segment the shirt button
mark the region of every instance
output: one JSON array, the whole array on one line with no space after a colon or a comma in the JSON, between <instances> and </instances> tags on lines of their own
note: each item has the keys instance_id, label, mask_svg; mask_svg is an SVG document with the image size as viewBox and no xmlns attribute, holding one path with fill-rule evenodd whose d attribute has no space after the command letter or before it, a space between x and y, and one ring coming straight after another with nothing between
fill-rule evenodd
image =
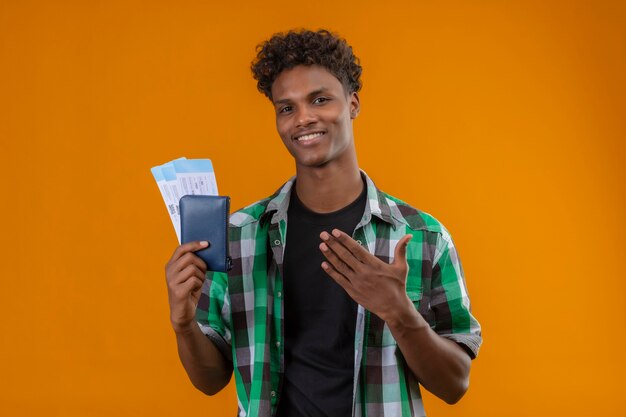
<instances>
[{"instance_id":1,"label":"shirt button","mask_svg":"<svg viewBox=\"0 0 626 417\"><path fill-rule=\"evenodd\" d=\"M277 239L274 241L274 243L276 246L280 245L281 241Z\"/></svg>"},{"instance_id":2,"label":"shirt button","mask_svg":"<svg viewBox=\"0 0 626 417\"><path fill-rule=\"evenodd\" d=\"M276 347L280 347L281 343L282 342L278 341L275 343Z\"/></svg>"},{"instance_id":3,"label":"shirt button","mask_svg":"<svg viewBox=\"0 0 626 417\"><path fill-rule=\"evenodd\" d=\"M357 242L360 246L362 244L361 240L357 240Z\"/></svg>"},{"instance_id":4,"label":"shirt button","mask_svg":"<svg viewBox=\"0 0 626 417\"><path fill-rule=\"evenodd\" d=\"M270 395L272 396L270 397L276 397L276 392L275 391L271 391Z\"/></svg>"}]
</instances>

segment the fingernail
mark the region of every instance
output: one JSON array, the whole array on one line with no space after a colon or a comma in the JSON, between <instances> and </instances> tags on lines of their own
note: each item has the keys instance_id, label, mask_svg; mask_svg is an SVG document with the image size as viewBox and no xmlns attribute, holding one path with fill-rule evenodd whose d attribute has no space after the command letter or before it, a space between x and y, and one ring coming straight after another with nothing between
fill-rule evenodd
<instances>
[{"instance_id":1,"label":"fingernail","mask_svg":"<svg viewBox=\"0 0 626 417\"><path fill-rule=\"evenodd\" d=\"M199 242L200 246L205 247L203 246L208 246L208 241L201 241Z\"/></svg>"},{"instance_id":2,"label":"fingernail","mask_svg":"<svg viewBox=\"0 0 626 417\"><path fill-rule=\"evenodd\" d=\"M321 235L322 240L326 241L327 240L329 239L329 234L326 232L322 232Z\"/></svg>"},{"instance_id":3,"label":"fingernail","mask_svg":"<svg viewBox=\"0 0 626 417\"><path fill-rule=\"evenodd\" d=\"M336 237L340 237L340 231L336 229L333 229L332 233L334 237L335 236Z\"/></svg>"},{"instance_id":4,"label":"fingernail","mask_svg":"<svg viewBox=\"0 0 626 417\"><path fill-rule=\"evenodd\" d=\"M327 245L325 243L321 243L320 246L319 246L322 251L327 251L328 249Z\"/></svg>"}]
</instances>

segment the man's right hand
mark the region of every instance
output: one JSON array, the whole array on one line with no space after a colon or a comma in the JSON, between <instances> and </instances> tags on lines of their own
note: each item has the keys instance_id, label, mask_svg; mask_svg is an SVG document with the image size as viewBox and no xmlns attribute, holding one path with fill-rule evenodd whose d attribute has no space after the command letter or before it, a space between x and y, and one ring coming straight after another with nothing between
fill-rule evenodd
<instances>
[{"instance_id":1,"label":"man's right hand","mask_svg":"<svg viewBox=\"0 0 626 417\"><path fill-rule=\"evenodd\" d=\"M232 362L228 361L210 340L202 333L195 320L195 314L207 268L206 264L194 252L208 247L208 242L195 241L178 246L165 267L169 301L171 322L176 335L179 357L193 385L206 394L212 395L218 392L229 383L232 373Z\"/></svg>"},{"instance_id":2,"label":"man's right hand","mask_svg":"<svg viewBox=\"0 0 626 417\"><path fill-rule=\"evenodd\" d=\"M208 242L204 241L195 241L179 245L165 266L168 294L170 309L170 317L173 328L176 333L185 332L191 330L191 326L195 325L195 313L207 269L205 262L192 252L208 247Z\"/></svg>"}]
</instances>

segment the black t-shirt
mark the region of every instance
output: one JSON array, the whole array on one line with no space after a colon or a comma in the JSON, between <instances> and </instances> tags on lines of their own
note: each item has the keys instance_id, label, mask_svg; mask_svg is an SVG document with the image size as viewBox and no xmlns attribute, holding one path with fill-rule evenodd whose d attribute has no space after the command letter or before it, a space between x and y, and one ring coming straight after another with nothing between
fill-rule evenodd
<instances>
[{"instance_id":1,"label":"black t-shirt","mask_svg":"<svg viewBox=\"0 0 626 417\"><path fill-rule=\"evenodd\" d=\"M349 296L320 266L324 258L319 248L321 241L319 236L322 231L332 232L333 227L352 235L364 212L366 201L366 190L365 185L360 196L351 204L335 212L321 214L310 211L301 203L293 186L288 211L288 222L284 262L284 344L285 372L278 409L278 417L338 417L351 415L352 407L354 371L354 343L357 309L357 304Z\"/></svg>"}]
</instances>

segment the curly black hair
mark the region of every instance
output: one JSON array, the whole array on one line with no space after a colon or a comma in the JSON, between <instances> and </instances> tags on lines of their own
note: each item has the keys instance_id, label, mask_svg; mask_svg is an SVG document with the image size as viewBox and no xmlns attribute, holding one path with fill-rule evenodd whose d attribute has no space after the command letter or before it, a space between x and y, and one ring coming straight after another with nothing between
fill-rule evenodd
<instances>
[{"instance_id":1,"label":"curly black hair","mask_svg":"<svg viewBox=\"0 0 626 417\"><path fill-rule=\"evenodd\" d=\"M359 91L362 85L360 78L362 71L358 58L353 54L351 46L343 39L327 30L322 29L317 31L303 30L275 34L268 40L258 45L256 59L252 62L251 69L259 91L272 100L271 90L273 82L283 70L292 68L299 65L320 65L332 73L342 84L345 90L350 93Z\"/></svg>"}]
</instances>

